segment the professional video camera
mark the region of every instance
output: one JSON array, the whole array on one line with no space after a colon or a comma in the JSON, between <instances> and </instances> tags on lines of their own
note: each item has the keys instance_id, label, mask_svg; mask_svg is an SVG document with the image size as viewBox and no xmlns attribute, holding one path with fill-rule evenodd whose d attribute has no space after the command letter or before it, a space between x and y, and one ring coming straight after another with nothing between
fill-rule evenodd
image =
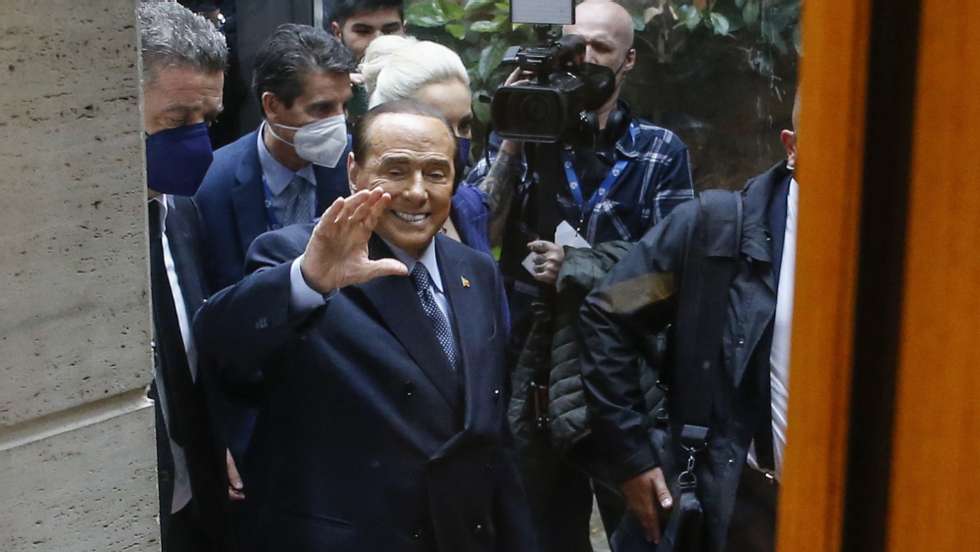
<instances>
[{"instance_id":1,"label":"professional video camera","mask_svg":"<svg viewBox=\"0 0 980 552\"><path fill-rule=\"evenodd\" d=\"M615 90L615 75L608 67L584 62L586 45L583 37L568 34L544 47L511 47L505 55L502 64L515 65L531 75L530 82L500 87L491 100L491 117L495 130L501 137L531 142L560 142L567 145L591 147L595 142L598 130L595 111L607 101Z\"/></svg>"}]
</instances>

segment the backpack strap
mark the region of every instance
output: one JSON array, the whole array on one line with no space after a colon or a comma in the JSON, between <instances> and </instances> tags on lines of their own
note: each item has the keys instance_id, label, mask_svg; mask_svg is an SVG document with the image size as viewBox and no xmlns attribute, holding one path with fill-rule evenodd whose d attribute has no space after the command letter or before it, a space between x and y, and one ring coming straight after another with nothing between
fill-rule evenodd
<instances>
[{"instance_id":1,"label":"backpack strap","mask_svg":"<svg viewBox=\"0 0 980 552\"><path fill-rule=\"evenodd\" d=\"M728 311L728 292L736 272L740 251L742 220L742 193L725 190L706 190L699 193L697 218L689 237L680 284L674 354L675 362L670 396L671 416L682 424L681 445L690 452L702 448L707 441L711 423L713 399L717 392L723 369L721 344Z\"/></svg>"}]
</instances>

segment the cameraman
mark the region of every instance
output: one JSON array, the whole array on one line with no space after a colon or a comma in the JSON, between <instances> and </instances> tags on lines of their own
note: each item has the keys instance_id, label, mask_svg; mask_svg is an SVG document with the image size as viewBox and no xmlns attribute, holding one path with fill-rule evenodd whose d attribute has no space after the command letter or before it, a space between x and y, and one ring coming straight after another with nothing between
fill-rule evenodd
<instances>
[{"instance_id":1,"label":"cameraman","mask_svg":"<svg viewBox=\"0 0 980 552\"><path fill-rule=\"evenodd\" d=\"M595 148L569 148L559 144L526 144L504 139L492 163L481 161L466 179L486 191L495 222L490 226L493 237L502 234L501 269L504 274L513 322L511 353L515 364L511 421L518 444L525 481L543 550L561 552L590 551L589 524L592 506L592 488L588 477L569 462L568 456L587 454L588 438L571 455L556 447L548 433L534 429L532 418L547 414L547 388L551 356L530 354L531 349L550 349L552 336L540 337L541 323L532 331L534 323L555 313L555 285L566 256L582 249L613 241L635 242L679 204L694 197L686 147L674 133L631 115L629 106L619 98L626 75L636 65L632 18L622 6L611 1L587 0L576 7L576 24L563 28L564 34L580 35L586 42L585 61L608 67L615 75L615 90L596 112L599 130ZM612 527L623 507L601 493L598 497L605 524ZM584 412L582 393L561 397L580 412ZM536 381L538 392L528 390L527 380ZM520 77L516 71L506 84L514 84ZM570 229L579 236L568 239Z\"/></svg>"}]
</instances>

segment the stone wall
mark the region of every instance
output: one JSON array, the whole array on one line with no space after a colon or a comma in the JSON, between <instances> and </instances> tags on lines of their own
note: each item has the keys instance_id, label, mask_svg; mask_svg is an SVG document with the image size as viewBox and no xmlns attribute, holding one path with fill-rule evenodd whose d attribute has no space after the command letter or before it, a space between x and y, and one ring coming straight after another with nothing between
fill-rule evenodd
<instances>
[{"instance_id":1,"label":"stone wall","mask_svg":"<svg viewBox=\"0 0 980 552\"><path fill-rule=\"evenodd\" d=\"M153 411L144 396L150 378L148 285L145 232L146 224L135 0L3 0L0 10L0 201L0 551L150 551L158 548Z\"/></svg>"}]
</instances>

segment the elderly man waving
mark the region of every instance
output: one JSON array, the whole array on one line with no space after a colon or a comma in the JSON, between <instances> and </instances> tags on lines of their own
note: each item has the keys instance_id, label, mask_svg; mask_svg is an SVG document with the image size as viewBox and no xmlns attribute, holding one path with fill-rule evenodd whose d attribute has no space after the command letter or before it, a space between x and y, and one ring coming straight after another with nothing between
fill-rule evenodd
<instances>
[{"instance_id":1,"label":"elderly man waving","mask_svg":"<svg viewBox=\"0 0 980 552\"><path fill-rule=\"evenodd\" d=\"M491 258L438 234L449 211L453 182L454 139L449 126L436 110L409 100L380 105L360 120L348 164L352 196L336 200L316 225L297 225L260 236L249 250L246 279L216 295L199 313L194 325L203 351L217 361L219 379L230 388L244 384L262 388L255 440L241 467L251 490L247 504L254 538L248 540L253 550L516 551L533 550L526 506L510 453L505 418L507 383L503 351L507 328L502 325L500 279Z\"/></svg>"}]
</instances>

